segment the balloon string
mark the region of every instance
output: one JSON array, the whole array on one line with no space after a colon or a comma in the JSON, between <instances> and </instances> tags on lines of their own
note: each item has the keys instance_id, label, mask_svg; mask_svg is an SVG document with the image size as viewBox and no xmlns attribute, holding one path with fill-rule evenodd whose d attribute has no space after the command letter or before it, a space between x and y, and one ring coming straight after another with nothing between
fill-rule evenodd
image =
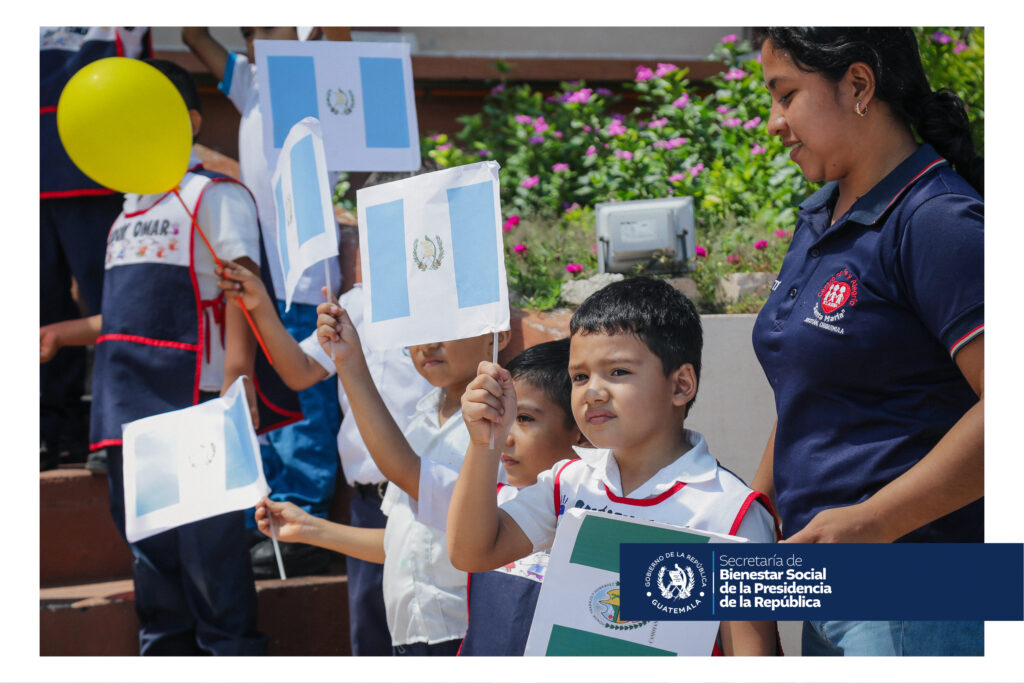
<instances>
[{"instance_id":1,"label":"balloon string","mask_svg":"<svg viewBox=\"0 0 1024 683\"><path fill-rule=\"evenodd\" d=\"M223 269L223 263L221 261L199 225L195 216L190 211L178 191L177 187L172 190L191 220L192 225L198 233L213 257L216 264L219 268ZM241 309L254 335L269 363L273 366L273 361L269 352L249 312L240 297L235 300Z\"/></svg>"}]
</instances>

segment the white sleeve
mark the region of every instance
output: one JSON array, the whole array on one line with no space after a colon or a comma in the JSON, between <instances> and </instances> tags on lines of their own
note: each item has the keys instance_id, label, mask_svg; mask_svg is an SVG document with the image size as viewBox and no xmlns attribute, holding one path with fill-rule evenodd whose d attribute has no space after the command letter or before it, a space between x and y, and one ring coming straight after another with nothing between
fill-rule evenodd
<instances>
[{"instance_id":1,"label":"white sleeve","mask_svg":"<svg viewBox=\"0 0 1024 683\"><path fill-rule=\"evenodd\" d=\"M500 505L499 509L504 510L520 528L533 545L534 552L551 548L557 523L557 516L554 504L554 479L557 471L570 460L562 460L555 464L553 468L538 475L536 484L521 488L513 499Z\"/></svg>"},{"instance_id":2,"label":"white sleeve","mask_svg":"<svg viewBox=\"0 0 1024 683\"><path fill-rule=\"evenodd\" d=\"M759 502L754 502L748 509L735 535L742 537L753 543L776 543L776 538L774 521L770 512Z\"/></svg>"},{"instance_id":3,"label":"white sleeve","mask_svg":"<svg viewBox=\"0 0 1024 683\"><path fill-rule=\"evenodd\" d=\"M419 503L416 518L418 522L442 531L446 531L448 509L458 475L458 470L425 457L420 460Z\"/></svg>"},{"instance_id":4,"label":"white sleeve","mask_svg":"<svg viewBox=\"0 0 1024 683\"><path fill-rule=\"evenodd\" d=\"M333 361L328 354L319 343L315 330L311 335L304 339L299 343L300 347L304 353L317 363L328 373L328 377L332 376L336 374L336 368ZM339 382L339 391L342 390Z\"/></svg>"},{"instance_id":5,"label":"white sleeve","mask_svg":"<svg viewBox=\"0 0 1024 683\"><path fill-rule=\"evenodd\" d=\"M223 80L218 84L218 88L225 94L239 112L244 112L247 99L255 81L255 74L246 56L233 52L229 52Z\"/></svg>"},{"instance_id":6,"label":"white sleeve","mask_svg":"<svg viewBox=\"0 0 1024 683\"><path fill-rule=\"evenodd\" d=\"M258 264L260 259L258 222L255 203L245 187L235 182L223 181L211 183L203 193L197 214L197 220L221 261L232 261L244 257L248 257Z\"/></svg>"}]
</instances>

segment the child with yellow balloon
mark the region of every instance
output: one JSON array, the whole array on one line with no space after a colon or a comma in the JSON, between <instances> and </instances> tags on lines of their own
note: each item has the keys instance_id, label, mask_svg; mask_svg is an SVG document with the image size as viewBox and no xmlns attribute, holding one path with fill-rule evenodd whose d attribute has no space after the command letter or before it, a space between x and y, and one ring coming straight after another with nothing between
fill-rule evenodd
<instances>
[{"instance_id":1,"label":"child with yellow balloon","mask_svg":"<svg viewBox=\"0 0 1024 683\"><path fill-rule=\"evenodd\" d=\"M68 155L83 172L98 183L126 193L124 207L108 236L101 313L92 317L55 323L40 328L40 360L46 363L61 346L96 344L90 448L107 448L111 513L123 537L125 517L121 425L147 416L181 408L215 397L241 375L255 377L256 343L242 308L226 305L217 285L216 268L224 259L258 271L260 248L256 206L246 187L230 178L204 170L190 150L201 120L198 92L187 71L169 61L110 58L91 63L69 80L58 104L57 125ZM173 529L133 544L136 611L140 619L140 654L265 654L266 637L256 629L256 598L241 510ZM296 419L296 413L281 409L258 411L253 381L246 382L254 421L263 431Z\"/></svg>"}]
</instances>

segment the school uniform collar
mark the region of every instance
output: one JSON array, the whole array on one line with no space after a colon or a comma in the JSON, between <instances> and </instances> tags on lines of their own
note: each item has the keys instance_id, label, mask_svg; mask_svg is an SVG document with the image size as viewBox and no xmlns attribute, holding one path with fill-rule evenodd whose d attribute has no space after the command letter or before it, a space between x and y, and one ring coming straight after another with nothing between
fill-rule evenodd
<instances>
[{"instance_id":1,"label":"school uniform collar","mask_svg":"<svg viewBox=\"0 0 1024 683\"><path fill-rule=\"evenodd\" d=\"M167 193L151 194L142 195L135 193L126 193L124 196L124 207L125 213L131 213L148 210L161 201ZM190 172L202 167L202 160L192 152L188 164L188 169Z\"/></svg>"},{"instance_id":2,"label":"school uniform collar","mask_svg":"<svg viewBox=\"0 0 1024 683\"><path fill-rule=\"evenodd\" d=\"M872 225L878 222L893 203L922 176L935 168L948 164L929 144L925 143L877 184L866 194L857 200L848 212L847 219L863 225ZM809 212L820 210L838 191L838 181L831 181L801 203L799 209Z\"/></svg>"},{"instance_id":3,"label":"school uniform collar","mask_svg":"<svg viewBox=\"0 0 1024 683\"><path fill-rule=\"evenodd\" d=\"M716 461L709 451L703 434L690 430L684 430L684 435L691 448L671 463L660 470L646 482L629 494L628 499L641 499L653 497L668 491L680 481L684 484L703 482L714 478L718 466ZM622 497L621 477L617 463L610 449L596 449L574 448L580 457L594 470L594 474L606 487L611 494Z\"/></svg>"},{"instance_id":4,"label":"school uniform collar","mask_svg":"<svg viewBox=\"0 0 1024 683\"><path fill-rule=\"evenodd\" d=\"M416 410L417 414L422 414L432 427L436 429L440 429L444 427L449 427L451 423L457 423L462 421L461 412L461 408L446 420L444 425L440 425L439 413L444 397L444 391L443 387L436 387L428 393L416 403Z\"/></svg>"}]
</instances>

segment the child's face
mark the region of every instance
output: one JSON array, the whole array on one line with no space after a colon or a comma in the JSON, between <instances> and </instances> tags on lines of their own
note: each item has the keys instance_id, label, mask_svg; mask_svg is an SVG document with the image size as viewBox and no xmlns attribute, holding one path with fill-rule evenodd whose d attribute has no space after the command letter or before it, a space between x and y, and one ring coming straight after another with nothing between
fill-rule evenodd
<instances>
[{"instance_id":1,"label":"child's face","mask_svg":"<svg viewBox=\"0 0 1024 683\"><path fill-rule=\"evenodd\" d=\"M584 435L595 447L613 449L618 457L635 450L641 452L664 439L669 432L681 433L684 405L689 398L680 394L676 377L682 370L674 371L666 378L660 359L637 337L631 334L578 333L571 338L569 370L572 383L572 406L575 419Z\"/></svg>"},{"instance_id":2,"label":"child's face","mask_svg":"<svg viewBox=\"0 0 1024 683\"><path fill-rule=\"evenodd\" d=\"M476 375L478 366L481 361L490 360L492 355L491 348L492 334L488 333L477 337L413 346L409 346L410 356L417 370L433 387L452 387L464 382L468 384Z\"/></svg>"},{"instance_id":3,"label":"child's face","mask_svg":"<svg viewBox=\"0 0 1024 683\"><path fill-rule=\"evenodd\" d=\"M539 473L551 468L559 460L576 457L571 446L578 442L579 432L575 425L567 426L565 413L561 407L550 399L544 390L527 381L514 380L517 402L517 413L501 454L501 458L510 486L521 487L534 484Z\"/></svg>"}]
</instances>

